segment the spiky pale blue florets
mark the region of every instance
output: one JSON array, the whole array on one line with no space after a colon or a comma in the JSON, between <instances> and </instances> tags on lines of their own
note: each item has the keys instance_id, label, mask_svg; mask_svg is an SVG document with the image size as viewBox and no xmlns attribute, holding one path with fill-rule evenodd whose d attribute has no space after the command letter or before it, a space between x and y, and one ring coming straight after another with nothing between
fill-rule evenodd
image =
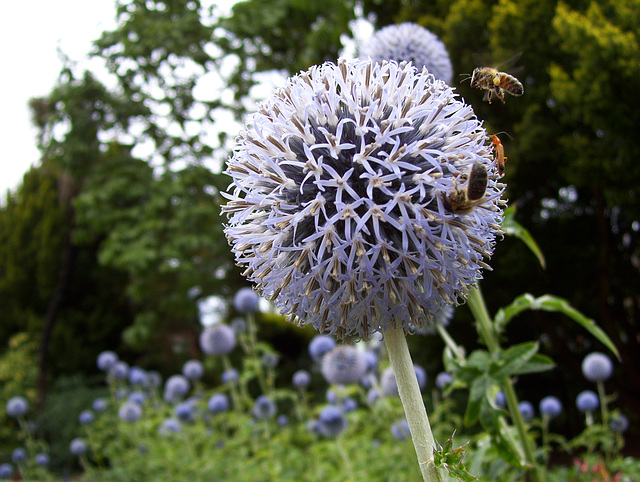
<instances>
[{"instance_id":1,"label":"spiky pale blue florets","mask_svg":"<svg viewBox=\"0 0 640 482\"><path fill-rule=\"evenodd\" d=\"M358 383L367 371L367 362L364 353L352 346L346 345L340 345L327 353L322 360L322 364L321 371L327 382L331 384L339 384L346 385Z\"/></svg>"},{"instance_id":2,"label":"spiky pale blue florets","mask_svg":"<svg viewBox=\"0 0 640 482\"><path fill-rule=\"evenodd\" d=\"M224 210L231 217L225 231L239 264L246 267L245 275L292 320L341 337L356 335L366 340L396 320L408 331L410 324L423 327L443 304L454 304L463 299L470 286L479 279L484 257L490 256L502 217L499 201L503 186L497 183L497 171L484 129L469 106L461 102L445 83L407 63L374 63L369 60L339 61L338 65L329 62L293 77L260 107L250 126L240 133L237 146L225 172L234 179ZM486 174L486 188L478 193L478 202L471 206L451 202L466 193L472 168Z\"/></svg>"},{"instance_id":3,"label":"spiky pale blue florets","mask_svg":"<svg viewBox=\"0 0 640 482\"><path fill-rule=\"evenodd\" d=\"M581 366L583 374L588 381L596 382L605 381L611 377L613 370L613 365L610 359L605 354L598 352L593 352L584 358Z\"/></svg>"},{"instance_id":4,"label":"spiky pale blue florets","mask_svg":"<svg viewBox=\"0 0 640 482\"><path fill-rule=\"evenodd\" d=\"M435 34L423 27L414 23L407 22L400 24L387 26L378 31L360 48L360 57L370 57L373 61L380 62L385 60L406 61L411 62L421 70L423 66L438 79L450 84L453 78L453 70L449 55L444 44Z\"/></svg>"}]
</instances>

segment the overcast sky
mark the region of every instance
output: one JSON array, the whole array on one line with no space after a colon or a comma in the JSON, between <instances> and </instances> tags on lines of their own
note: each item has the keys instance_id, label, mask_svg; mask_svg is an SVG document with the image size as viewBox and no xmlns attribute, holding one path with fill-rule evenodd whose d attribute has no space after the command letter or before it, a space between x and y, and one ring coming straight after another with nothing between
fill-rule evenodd
<instances>
[{"instance_id":1,"label":"overcast sky","mask_svg":"<svg viewBox=\"0 0 640 482\"><path fill-rule=\"evenodd\" d=\"M62 64L58 56L58 47L73 60L82 60L89 51L92 41L100 36L101 32L115 28L115 0L35 0L31 1L9 1L4 3L0 23L0 60L3 66L3 73L0 77L0 91L2 95L0 134L0 197L4 197L7 189L14 190L21 182L24 172L39 159L39 153L35 146L36 129L32 125L28 104L29 98L48 95L54 85Z\"/></svg>"}]
</instances>

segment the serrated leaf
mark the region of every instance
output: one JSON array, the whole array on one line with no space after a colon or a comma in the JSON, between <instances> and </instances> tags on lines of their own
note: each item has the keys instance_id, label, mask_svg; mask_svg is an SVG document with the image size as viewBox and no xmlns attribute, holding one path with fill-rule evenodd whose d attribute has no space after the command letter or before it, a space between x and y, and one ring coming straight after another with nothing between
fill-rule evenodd
<instances>
[{"instance_id":1,"label":"serrated leaf","mask_svg":"<svg viewBox=\"0 0 640 482\"><path fill-rule=\"evenodd\" d=\"M515 220L515 205L511 206L505 210L503 223L502 225L502 229L506 235L513 236L521 240L537 258L542 268L546 270L546 263L544 255L534 239L526 228L516 221Z\"/></svg>"},{"instance_id":2,"label":"serrated leaf","mask_svg":"<svg viewBox=\"0 0 640 482\"><path fill-rule=\"evenodd\" d=\"M527 342L513 346L503 351L496 363L498 370L491 370L491 375L496 378L509 377L517 373L521 367L531 359L537 352L539 348L539 344L536 342Z\"/></svg>"},{"instance_id":3,"label":"serrated leaf","mask_svg":"<svg viewBox=\"0 0 640 482\"><path fill-rule=\"evenodd\" d=\"M434 465L438 468L442 468L446 469L451 477L464 482L473 482L478 480L478 478L471 475L467 470L462 461L466 453L467 443L461 446L453 449L453 436L447 440L444 446L439 449L441 450L434 450Z\"/></svg>"}]
</instances>

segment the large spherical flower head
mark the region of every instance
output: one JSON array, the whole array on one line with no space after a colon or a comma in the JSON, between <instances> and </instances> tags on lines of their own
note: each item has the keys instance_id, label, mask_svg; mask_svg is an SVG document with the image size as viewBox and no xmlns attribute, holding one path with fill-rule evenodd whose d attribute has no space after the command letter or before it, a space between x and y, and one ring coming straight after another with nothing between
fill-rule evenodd
<instances>
[{"instance_id":1,"label":"large spherical flower head","mask_svg":"<svg viewBox=\"0 0 640 482\"><path fill-rule=\"evenodd\" d=\"M268 419L273 418L276 414L277 408L275 403L268 397L264 395L259 395L255 401L252 414L258 419Z\"/></svg>"},{"instance_id":2,"label":"large spherical flower head","mask_svg":"<svg viewBox=\"0 0 640 482\"><path fill-rule=\"evenodd\" d=\"M17 418L22 417L28 412L29 406L28 402L25 398L20 396L16 396L9 399L6 405L6 411L8 416L12 418Z\"/></svg>"},{"instance_id":3,"label":"large spherical flower head","mask_svg":"<svg viewBox=\"0 0 640 482\"><path fill-rule=\"evenodd\" d=\"M8 463L2 463L4 464L0 464L0 478L3 479L8 479L13 476L14 470L14 469L12 465Z\"/></svg>"},{"instance_id":4,"label":"large spherical flower head","mask_svg":"<svg viewBox=\"0 0 640 482\"><path fill-rule=\"evenodd\" d=\"M336 342L334 338L330 336L326 335L317 335L310 341L308 349L310 354L313 359L317 361L321 360L324 355L330 351L336 346Z\"/></svg>"},{"instance_id":5,"label":"large spherical flower head","mask_svg":"<svg viewBox=\"0 0 640 482\"><path fill-rule=\"evenodd\" d=\"M118 360L118 356L114 351L107 350L100 353L97 358L97 364L98 368L102 371L107 371L111 369L115 364Z\"/></svg>"},{"instance_id":6,"label":"large spherical flower head","mask_svg":"<svg viewBox=\"0 0 640 482\"><path fill-rule=\"evenodd\" d=\"M205 354L215 356L220 356L228 354L235 348L236 342L235 334L232 328L224 324L218 324L206 328L200 335L200 344L201 348Z\"/></svg>"},{"instance_id":7,"label":"large spherical flower head","mask_svg":"<svg viewBox=\"0 0 640 482\"><path fill-rule=\"evenodd\" d=\"M595 352L588 355L584 358L581 366L583 374L587 380L594 382L605 381L612 375L613 367L611 360L605 355L599 352Z\"/></svg>"},{"instance_id":8,"label":"large spherical flower head","mask_svg":"<svg viewBox=\"0 0 640 482\"><path fill-rule=\"evenodd\" d=\"M325 355L322 361L321 372L329 384L341 384L345 385L358 383L367 371L367 362L364 353L352 346L346 345L342 345L336 347Z\"/></svg>"},{"instance_id":9,"label":"large spherical flower head","mask_svg":"<svg viewBox=\"0 0 640 482\"><path fill-rule=\"evenodd\" d=\"M142 415L142 409L139 404L132 402L128 401L121 405L118 411L118 417L123 421L131 423L136 422Z\"/></svg>"},{"instance_id":10,"label":"large spherical flower head","mask_svg":"<svg viewBox=\"0 0 640 482\"><path fill-rule=\"evenodd\" d=\"M71 454L78 456L83 455L87 450L87 445L85 441L83 439L79 438L74 438L70 443L70 450Z\"/></svg>"},{"instance_id":11,"label":"large spherical flower head","mask_svg":"<svg viewBox=\"0 0 640 482\"><path fill-rule=\"evenodd\" d=\"M527 422L534 418L535 413L533 405L529 402L527 401L523 401L519 403L518 407L521 414L525 422Z\"/></svg>"},{"instance_id":12,"label":"large spherical flower head","mask_svg":"<svg viewBox=\"0 0 640 482\"><path fill-rule=\"evenodd\" d=\"M226 394L214 394L208 399L207 407L210 412L214 414L225 412L229 409L229 400Z\"/></svg>"},{"instance_id":13,"label":"large spherical flower head","mask_svg":"<svg viewBox=\"0 0 640 482\"><path fill-rule=\"evenodd\" d=\"M184 397L190 389L190 385L188 379L181 375L172 375L166 382L164 392L164 399L169 402L174 402L178 401Z\"/></svg>"},{"instance_id":14,"label":"large spherical flower head","mask_svg":"<svg viewBox=\"0 0 640 482\"><path fill-rule=\"evenodd\" d=\"M341 409L333 405L330 405L323 408L319 414L317 430L324 436L332 438L336 437L346 429L348 424L345 415Z\"/></svg>"},{"instance_id":15,"label":"large spherical flower head","mask_svg":"<svg viewBox=\"0 0 640 482\"><path fill-rule=\"evenodd\" d=\"M411 62L421 70L423 66L438 79L450 84L453 78L453 70L449 55L443 42L434 34L422 26L413 23L408 22L400 24L387 26L378 31L360 48L360 57L369 57L376 62L381 62L385 60L406 61Z\"/></svg>"},{"instance_id":16,"label":"large spherical flower head","mask_svg":"<svg viewBox=\"0 0 640 482\"><path fill-rule=\"evenodd\" d=\"M251 288L245 287L237 291L234 297L234 306L239 313L253 313L258 311L259 303L260 299L258 294Z\"/></svg>"},{"instance_id":17,"label":"large spherical flower head","mask_svg":"<svg viewBox=\"0 0 640 482\"><path fill-rule=\"evenodd\" d=\"M557 397L551 396L547 396L542 399L539 404L539 409L541 414L548 416L550 418L554 418L561 414L563 407L561 401Z\"/></svg>"},{"instance_id":18,"label":"large spherical flower head","mask_svg":"<svg viewBox=\"0 0 640 482\"><path fill-rule=\"evenodd\" d=\"M239 264L247 267L245 274L257 284L257 289L293 321L312 324L317 330L342 337L356 335L366 340L396 320L406 328L424 326L442 304L459 302L478 279L500 231L502 190L486 133L470 107L459 100L445 83L407 63L373 63L367 59L324 64L294 77L262 105L251 126L241 132L234 156L229 160L226 173L232 176L234 189L224 210L231 216L225 231Z\"/></svg>"},{"instance_id":19,"label":"large spherical flower head","mask_svg":"<svg viewBox=\"0 0 640 482\"><path fill-rule=\"evenodd\" d=\"M580 412L593 412L598 409L599 405L599 399L598 395L594 392L589 390L581 391L576 398L576 406Z\"/></svg>"},{"instance_id":20,"label":"large spherical flower head","mask_svg":"<svg viewBox=\"0 0 640 482\"><path fill-rule=\"evenodd\" d=\"M200 379L204 374L204 367L202 363L198 360L189 360L183 365L182 372L184 376L190 379Z\"/></svg>"}]
</instances>

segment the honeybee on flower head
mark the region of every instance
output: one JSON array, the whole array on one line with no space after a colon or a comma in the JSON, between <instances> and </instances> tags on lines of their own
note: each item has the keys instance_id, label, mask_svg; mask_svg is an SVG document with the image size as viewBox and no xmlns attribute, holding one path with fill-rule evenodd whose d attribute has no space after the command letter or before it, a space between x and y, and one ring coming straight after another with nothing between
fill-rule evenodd
<instances>
[{"instance_id":1,"label":"honeybee on flower head","mask_svg":"<svg viewBox=\"0 0 640 482\"><path fill-rule=\"evenodd\" d=\"M494 95L504 103L504 91L515 96L523 96L524 90L522 83L516 78L508 73L502 72L495 68L489 67L478 67L473 70L471 81L471 87L482 89L486 90L483 100L491 102Z\"/></svg>"}]
</instances>

